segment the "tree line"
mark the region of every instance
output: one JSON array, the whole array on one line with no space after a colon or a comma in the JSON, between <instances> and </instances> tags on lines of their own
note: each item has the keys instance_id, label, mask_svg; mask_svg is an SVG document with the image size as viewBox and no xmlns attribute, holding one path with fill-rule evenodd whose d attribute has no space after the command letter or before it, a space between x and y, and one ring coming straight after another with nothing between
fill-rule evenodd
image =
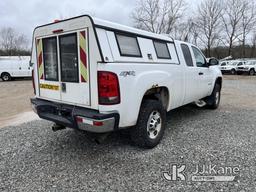
<instances>
[{"instance_id":1,"label":"tree line","mask_svg":"<svg viewBox=\"0 0 256 192\"><path fill-rule=\"evenodd\" d=\"M136 7L132 13L131 17L134 23L135 27L152 32L162 34L166 34L176 39L190 42L200 47L205 53L207 57L213 57L223 58L229 56L236 58L256 57L256 5L254 1L248 0L203 0L192 13L191 6L184 0L138 0Z\"/></svg>"},{"instance_id":2,"label":"tree line","mask_svg":"<svg viewBox=\"0 0 256 192\"><path fill-rule=\"evenodd\" d=\"M30 52L28 46L28 42L29 42L27 38L24 34L20 33L13 28L9 27L5 27L0 30L0 56L23 56L30 55Z\"/></svg>"}]
</instances>

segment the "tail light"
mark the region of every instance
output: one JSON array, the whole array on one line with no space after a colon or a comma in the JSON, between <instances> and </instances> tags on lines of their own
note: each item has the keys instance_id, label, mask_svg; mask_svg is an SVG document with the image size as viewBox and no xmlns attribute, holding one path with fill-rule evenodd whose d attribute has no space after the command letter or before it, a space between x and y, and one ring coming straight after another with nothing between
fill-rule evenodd
<instances>
[{"instance_id":1,"label":"tail light","mask_svg":"<svg viewBox=\"0 0 256 192\"><path fill-rule=\"evenodd\" d=\"M117 75L115 73L103 71L99 71L98 74L98 90L99 100L99 104L104 105L110 105L119 104L120 102L120 96L119 83Z\"/></svg>"},{"instance_id":2,"label":"tail light","mask_svg":"<svg viewBox=\"0 0 256 192\"><path fill-rule=\"evenodd\" d=\"M32 71L32 85L33 83L34 94L36 94L35 87L34 74L34 68Z\"/></svg>"}]
</instances>

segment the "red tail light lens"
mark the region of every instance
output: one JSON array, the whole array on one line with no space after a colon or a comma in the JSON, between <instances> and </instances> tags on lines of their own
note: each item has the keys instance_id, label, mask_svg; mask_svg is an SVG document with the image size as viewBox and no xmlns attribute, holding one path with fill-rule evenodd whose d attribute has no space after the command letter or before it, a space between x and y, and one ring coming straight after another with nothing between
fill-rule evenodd
<instances>
[{"instance_id":1,"label":"red tail light lens","mask_svg":"<svg viewBox=\"0 0 256 192\"><path fill-rule=\"evenodd\" d=\"M32 71L32 85L33 83L34 94L36 94L35 87L34 74L34 68Z\"/></svg>"},{"instance_id":2,"label":"red tail light lens","mask_svg":"<svg viewBox=\"0 0 256 192\"><path fill-rule=\"evenodd\" d=\"M120 102L120 98L119 83L117 75L115 73L103 71L99 71L98 74L98 85L99 103L101 105L108 105L119 104Z\"/></svg>"}]
</instances>

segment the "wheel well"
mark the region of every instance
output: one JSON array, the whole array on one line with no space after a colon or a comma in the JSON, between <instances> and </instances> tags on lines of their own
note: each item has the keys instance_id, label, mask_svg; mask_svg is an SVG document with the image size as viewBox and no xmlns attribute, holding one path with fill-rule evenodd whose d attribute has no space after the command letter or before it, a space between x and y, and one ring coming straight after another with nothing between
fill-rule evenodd
<instances>
[{"instance_id":1,"label":"wheel well","mask_svg":"<svg viewBox=\"0 0 256 192\"><path fill-rule=\"evenodd\" d=\"M221 89L222 87L222 78L220 77L219 76L216 80L215 84L219 84Z\"/></svg>"},{"instance_id":2,"label":"wheel well","mask_svg":"<svg viewBox=\"0 0 256 192\"><path fill-rule=\"evenodd\" d=\"M149 99L161 101L162 104L165 110L167 110L169 103L169 92L167 88L165 87L156 87L158 88L154 88L147 90L147 91L144 95L143 100L145 99Z\"/></svg>"},{"instance_id":3,"label":"wheel well","mask_svg":"<svg viewBox=\"0 0 256 192\"><path fill-rule=\"evenodd\" d=\"M7 75L11 76L10 73L6 72L2 72L0 76L1 78L3 74L9 74Z\"/></svg>"}]
</instances>

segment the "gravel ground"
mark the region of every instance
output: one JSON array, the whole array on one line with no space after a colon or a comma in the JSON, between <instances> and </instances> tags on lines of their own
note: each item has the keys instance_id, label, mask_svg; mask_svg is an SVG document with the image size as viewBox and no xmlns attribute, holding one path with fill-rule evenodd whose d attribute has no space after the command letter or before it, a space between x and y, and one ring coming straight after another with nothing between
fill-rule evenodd
<instances>
[{"instance_id":1,"label":"gravel ground","mask_svg":"<svg viewBox=\"0 0 256 192\"><path fill-rule=\"evenodd\" d=\"M8 127L0 129L0 191L207 191L211 192L220 191L256 191L256 107L255 103L256 93L256 78L251 79L243 77L239 80L228 77L224 83L221 107L215 111L200 109L190 105L178 109L168 113L167 129L163 141L155 148L151 150L143 150L131 145L130 139L125 134L115 133L111 134L104 143L99 145L93 142L84 134L68 129L55 133L51 131L51 123L46 121L35 121L16 127ZM213 164L221 166L239 166L240 171L234 182L192 182L190 178L192 169L198 164ZM186 164L187 181L166 181L162 175L163 171L168 171L170 163Z\"/></svg>"}]
</instances>

